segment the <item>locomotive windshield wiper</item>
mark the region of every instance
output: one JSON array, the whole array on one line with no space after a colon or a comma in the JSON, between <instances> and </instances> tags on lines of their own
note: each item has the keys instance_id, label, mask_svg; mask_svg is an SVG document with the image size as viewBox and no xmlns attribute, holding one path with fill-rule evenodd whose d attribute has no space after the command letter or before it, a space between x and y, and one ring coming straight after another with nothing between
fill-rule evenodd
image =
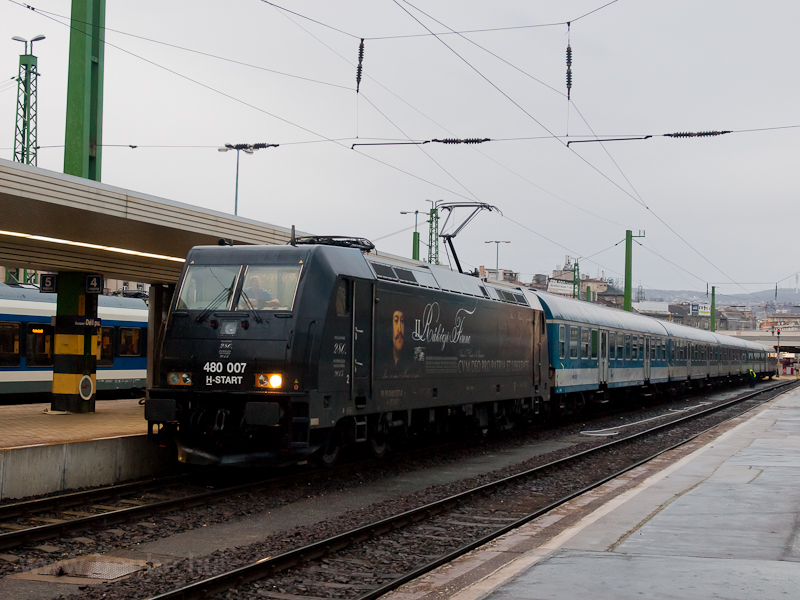
<instances>
[{"instance_id":1,"label":"locomotive windshield wiper","mask_svg":"<svg viewBox=\"0 0 800 600\"><path fill-rule=\"evenodd\" d=\"M199 323L204 321L208 314L218 306L223 299L227 295L228 299L231 297L233 285L231 287L225 288L213 299L211 301L201 313L196 317L196 321Z\"/></svg>"},{"instance_id":2,"label":"locomotive windshield wiper","mask_svg":"<svg viewBox=\"0 0 800 600\"><path fill-rule=\"evenodd\" d=\"M263 323L263 319L259 316L257 311L251 302L249 298L244 290L241 291L241 296L245 301L249 309L253 312L254 318L258 324Z\"/></svg>"}]
</instances>

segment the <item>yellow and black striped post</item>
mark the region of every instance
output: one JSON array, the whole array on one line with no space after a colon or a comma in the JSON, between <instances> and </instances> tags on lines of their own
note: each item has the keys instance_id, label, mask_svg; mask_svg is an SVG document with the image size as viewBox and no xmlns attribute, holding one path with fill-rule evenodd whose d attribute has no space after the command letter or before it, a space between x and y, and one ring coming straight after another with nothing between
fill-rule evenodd
<instances>
[{"instance_id":1,"label":"yellow and black striped post","mask_svg":"<svg viewBox=\"0 0 800 600\"><path fill-rule=\"evenodd\" d=\"M51 411L68 411L74 413L95 412L97 355L99 347L99 326L97 322L98 295L86 293L87 273L61 272L58 276L57 306L54 331L53 379Z\"/></svg>"}]
</instances>

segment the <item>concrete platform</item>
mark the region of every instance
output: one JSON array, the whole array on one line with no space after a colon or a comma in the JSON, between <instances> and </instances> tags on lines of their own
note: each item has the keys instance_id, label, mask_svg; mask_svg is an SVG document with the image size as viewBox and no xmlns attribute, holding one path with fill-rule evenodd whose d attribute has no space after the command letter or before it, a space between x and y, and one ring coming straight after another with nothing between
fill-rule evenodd
<instances>
[{"instance_id":1,"label":"concrete platform","mask_svg":"<svg viewBox=\"0 0 800 600\"><path fill-rule=\"evenodd\" d=\"M159 450L146 437L147 426L144 417L144 407L139 405L138 399L96 401L96 413L80 414L49 414L45 412L49 404L11 405L0 406L0 499L18 498L84 487L107 485L160 473L172 466L172 457Z\"/></svg>"},{"instance_id":2,"label":"concrete platform","mask_svg":"<svg viewBox=\"0 0 800 600\"><path fill-rule=\"evenodd\" d=\"M386 596L387 600L497 600L689 598L768 599L797 597L800 592L800 390L782 396L716 432L668 454L570 502L522 528Z\"/></svg>"}]
</instances>

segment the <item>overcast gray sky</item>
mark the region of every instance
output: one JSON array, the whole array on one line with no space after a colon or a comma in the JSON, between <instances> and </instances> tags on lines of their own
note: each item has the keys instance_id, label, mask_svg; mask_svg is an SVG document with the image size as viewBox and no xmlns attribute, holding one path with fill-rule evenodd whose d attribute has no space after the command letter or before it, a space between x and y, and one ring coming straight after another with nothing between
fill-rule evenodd
<instances>
[{"instance_id":1,"label":"overcast gray sky","mask_svg":"<svg viewBox=\"0 0 800 600\"><path fill-rule=\"evenodd\" d=\"M411 231L383 238L414 223L399 211L428 210L426 199L482 201L497 206L504 215L483 213L454 240L464 266L495 265L495 240L511 240L500 248L500 266L522 272L525 279L563 264L565 254L581 257L582 272L622 278L625 229L647 230L634 252L634 280L649 288L705 290L707 281L730 295L768 288L800 269L795 246L800 215L797 206L800 148L798 68L800 3L787 0L648 1L623 0L537 1L277 1L282 10L259 0L107 1L102 182L232 214L236 153L218 154L216 147L225 143L278 143L282 146L240 156L239 215L320 234L355 235L375 240L379 250L411 256ZM15 77L22 45L10 37L48 36L34 48L39 60L39 167L62 171L69 34L67 0L31 0L36 12L8 0L0 0L0 79ZM0 83L0 157L12 159L15 85ZM359 137L363 143L380 139L489 138L495 141L469 147L440 144L350 147ZM568 105L565 86L567 23L573 55L572 105ZM689 139L662 137L667 132L733 130L725 136ZM600 137L654 136L642 141L565 144L594 134ZM360 95L355 90L358 43L366 37ZM449 30L499 30L435 36ZM781 285L794 287L794 275Z\"/></svg>"}]
</instances>

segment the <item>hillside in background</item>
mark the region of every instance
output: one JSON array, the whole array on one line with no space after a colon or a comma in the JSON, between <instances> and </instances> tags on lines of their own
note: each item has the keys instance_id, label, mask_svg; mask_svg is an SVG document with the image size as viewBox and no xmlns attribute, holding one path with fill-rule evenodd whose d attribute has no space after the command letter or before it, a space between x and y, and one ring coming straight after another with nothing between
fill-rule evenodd
<instances>
[{"instance_id":1,"label":"hillside in background","mask_svg":"<svg viewBox=\"0 0 800 600\"><path fill-rule=\"evenodd\" d=\"M763 302L771 303L775 302L775 289L749 293L743 291L737 292L735 286L726 286L726 294L717 289L716 300L718 306L741 305L748 305ZM708 296L703 292L691 290L662 290L644 289L647 300L661 299L668 302L699 302L710 303L711 299L710 290ZM796 292L794 288L778 288L777 300L778 304L791 304L800 305L800 293ZM634 299L637 291L634 289Z\"/></svg>"}]
</instances>

